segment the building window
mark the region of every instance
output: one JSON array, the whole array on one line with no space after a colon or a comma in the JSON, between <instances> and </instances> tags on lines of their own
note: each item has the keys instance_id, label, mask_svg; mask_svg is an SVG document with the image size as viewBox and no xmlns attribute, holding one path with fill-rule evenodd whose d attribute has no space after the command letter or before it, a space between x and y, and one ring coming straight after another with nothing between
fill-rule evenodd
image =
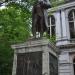
<instances>
[{"instance_id":1,"label":"building window","mask_svg":"<svg viewBox=\"0 0 75 75\"><path fill-rule=\"evenodd\" d=\"M68 17L69 25L70 33L70 37L71 39L75 38L75 10L71 10L69 13Z\"/></svg>"},{"instance_id":2,"label":"building window","mask_svg":"<svg viewBox=\"0 0 75 75\"><path fill-rule=\"evenodd\" d=\"M48 34L50 34L50 36L55 36L55 19L53 15L49 16L48 19L49 21L48 22L49 28L48 26L49 29Z\"/></svg>"},{"instance_id":3,"label":"building window","mask_svg":"<svg viewBox=\"0 0 75 75\"><path fill-rule=\"evenodd\" d=\"M73 61L73 62L74 74L75 75L75 57Z\"/></svg>"}]
</instances>

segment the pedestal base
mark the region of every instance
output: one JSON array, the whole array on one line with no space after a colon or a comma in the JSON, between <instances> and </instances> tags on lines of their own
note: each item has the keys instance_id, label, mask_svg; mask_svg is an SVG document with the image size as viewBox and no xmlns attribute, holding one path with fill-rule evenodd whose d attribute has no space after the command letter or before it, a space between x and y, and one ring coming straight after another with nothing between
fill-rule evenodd
<instances>
[{"instance_id":1,"label":"pedestal base","mask_svg":"<svg viewBox=\"0 0 75 75\"><path fill-rule=\"evenodd\" d=\"M12 75L51 75L51 74L53 75L57 75L58 71L57 65L58 66L57 62L57 58L58 56L57 55L58 51L56 47L53 45L49 43L47 39L34 39L36 40L32 39L22 44L14 45L12 45L12 48L15 49L14 52L14 57L13 68Z\"/></svg>"}]
</instances>

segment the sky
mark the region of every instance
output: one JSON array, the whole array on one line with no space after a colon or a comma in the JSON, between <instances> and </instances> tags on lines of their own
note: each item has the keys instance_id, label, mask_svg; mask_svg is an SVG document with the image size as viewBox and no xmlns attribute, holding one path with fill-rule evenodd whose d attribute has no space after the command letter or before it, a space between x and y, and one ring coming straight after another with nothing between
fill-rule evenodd
<instances>
[{"instance_id":1,"label":"sky","mask_svg":"<svg viewBox=\"0 0 75 75\"><path fill-rule=\"evenodd\" d=\"M3 3L2 5L1 3L0 9L5 9L5 3Z\"/></svg>"}]
</instances>

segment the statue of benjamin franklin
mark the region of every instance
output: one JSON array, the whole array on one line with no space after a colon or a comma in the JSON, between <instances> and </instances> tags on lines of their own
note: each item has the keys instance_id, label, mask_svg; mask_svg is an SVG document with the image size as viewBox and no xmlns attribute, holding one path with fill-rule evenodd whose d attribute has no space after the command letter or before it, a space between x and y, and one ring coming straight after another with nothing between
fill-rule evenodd
<instances>
[{"instance_id":1,"label":"statue of benjamin franklin","mask_svg":"<svg viewBox=\"0 0 75 75\"><path fill-rule=\"evenodd\" d=\"M47 31L48 25L48 18L47 9L51 7L49 1L47 0L42 0L38 1L38 2L34 4L32 12L32 32L34 37L36 37L36 32L39 32L40 33L40 37L42 37L44 32Z\"/></svg>"}]
</instances>

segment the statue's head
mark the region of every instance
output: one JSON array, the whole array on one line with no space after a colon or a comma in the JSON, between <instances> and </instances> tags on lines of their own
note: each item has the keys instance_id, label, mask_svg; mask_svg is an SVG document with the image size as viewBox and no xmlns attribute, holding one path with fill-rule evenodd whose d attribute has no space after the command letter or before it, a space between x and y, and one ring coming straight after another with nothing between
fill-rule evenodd
<instances>
[{"instance_id":1,"label":"statue's head","mask_svg":"<svg viewBox=\"0 0 75 75\"><path fill-rule=\"evenodd\" d=\"M38 0L38 3L42 5L43 4L44 5L48 8L52 7L51 6L50 1L48 0ZM48 6L49 7L47 7L47 6Z\"/></svg>"}]
</instances>

